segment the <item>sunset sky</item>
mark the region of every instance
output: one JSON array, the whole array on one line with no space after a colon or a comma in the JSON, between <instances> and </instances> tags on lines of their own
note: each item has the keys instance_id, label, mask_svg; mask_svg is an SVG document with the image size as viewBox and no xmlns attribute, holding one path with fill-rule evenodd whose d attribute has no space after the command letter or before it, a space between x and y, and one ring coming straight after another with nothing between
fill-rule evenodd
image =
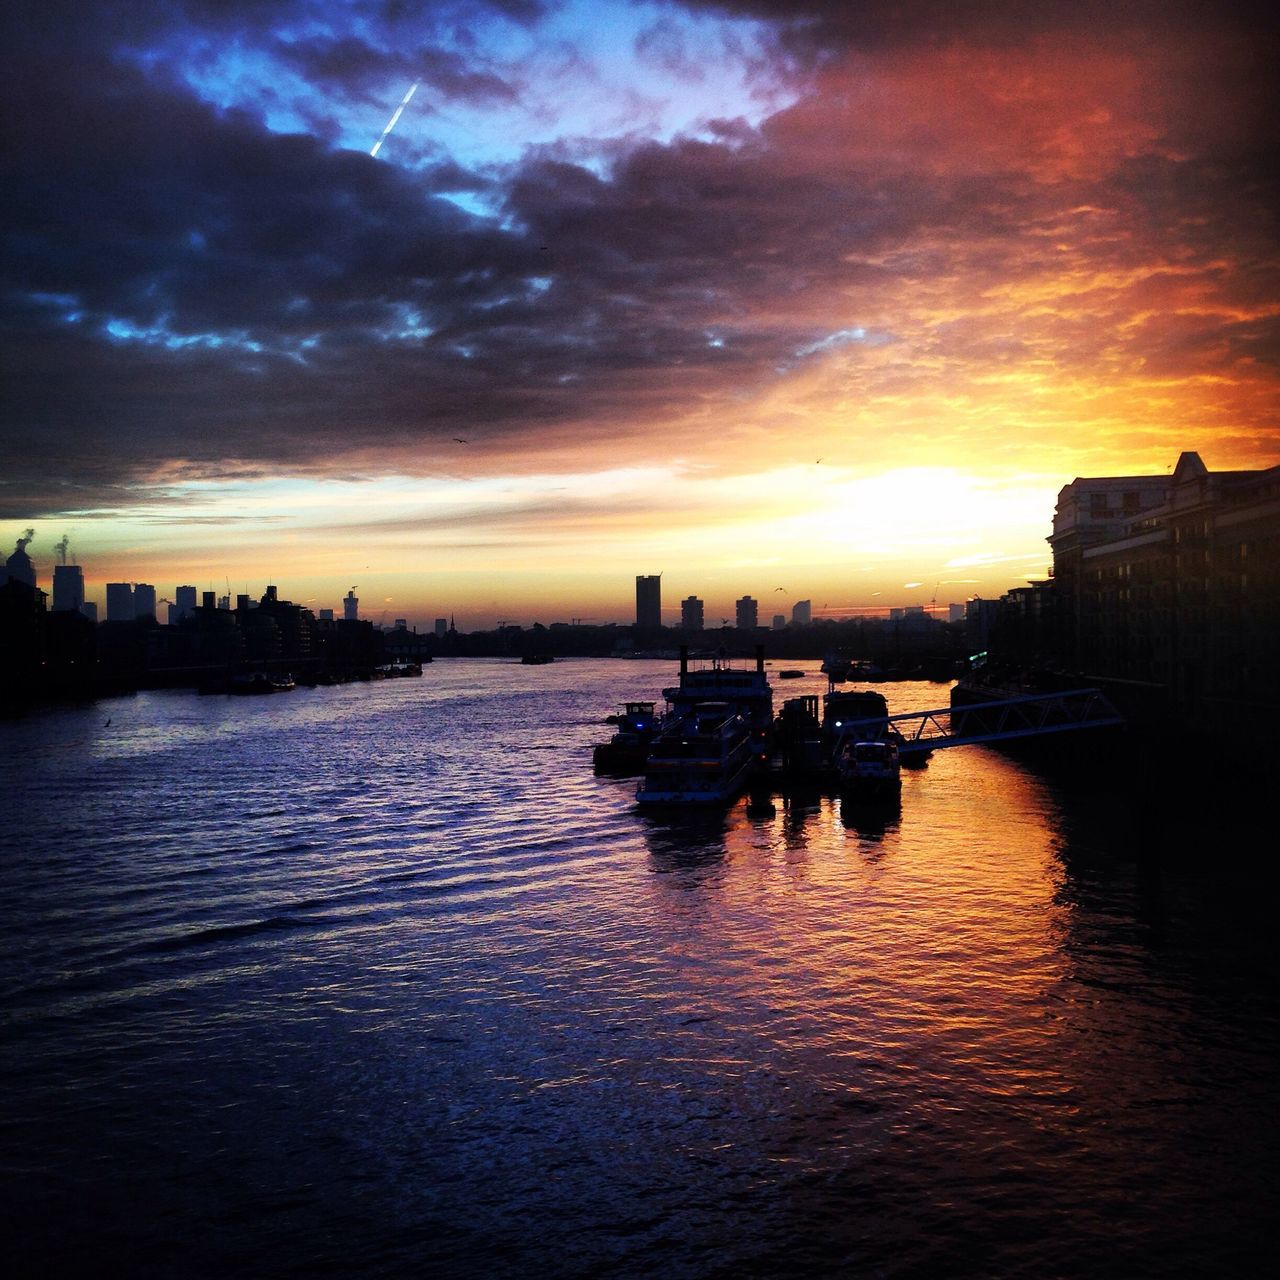
<instances>
[{"instance_id":1,"label":"sunset sky","mask_svg":"<svg viewBox=\"0 0 1280 1280\"><path fill-rule=\"evenodd\" d=\"M805 597L830 614L994 594L1044 572L1055 492L1077 475L1163 473L1188 448L1215 470L1279 462L1276 30L1209 4L771 0L366 0L19 1L1 18L4 222L0 522L5 554L28 524L43 586L65 532L97 598L109 578L280 594L330 607L354 584L369 617L457 615L459 625L631 617L635 574L662 572L667 620L692 591L715 622L749 591L767 616ZM375 158L369 152L413 83L417 91Z\"/></svg>"}]
</instances>

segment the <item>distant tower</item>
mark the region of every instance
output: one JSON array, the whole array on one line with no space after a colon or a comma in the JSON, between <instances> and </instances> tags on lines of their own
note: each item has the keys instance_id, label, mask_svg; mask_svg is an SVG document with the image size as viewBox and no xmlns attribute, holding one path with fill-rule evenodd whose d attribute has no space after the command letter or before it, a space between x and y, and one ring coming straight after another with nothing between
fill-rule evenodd
<instances>
[{"instance_id":1,"label":"distant tower","mask_svg":"<svg viewBox=\"0 0 1280 1280\"><path fill-rule=\"evenodd\" d=\"M85 601L83 573L79 565L63 563L55 566L53 572L53 611L81 611Z\"/></svg>"},{"instance_id":2,"label":"distant tower","mask_svg":"<svg viewBox=\"0 0 1280 1280\"><path fill-rule=\"evenodd\" d=\"M26 546L34 538L34 530L29 528L22 537L17 540L14 552L7 558L4 582L14 578L33 588L37 586L36 575L33 563L26 552Z\"/></svg>"},{"instance_id":3,"label":"distant tower","mask_svg":"<svg viewBox=\"0 0 1280 1280\"><path fill-rule=\"evenodd\" d=\"M108 622L132 622L135 617L135 605L133 587L127 583L106 583L106 606Z\"/></svg>"},{"instance_id":4,"label":"distant tower","mask_svg":"<svg viewBox=\"0 0 1280 1280\"><path fill-rule=\"evenodd\" d=\"M175 593L175 607L178 619L181 620L193 616L197 603L197 590L195 586L189 585L177 586Z\"/></svg>"},{"instance_id":5,"label":"distant tower","mask_svg":"<svg viewBox=\"0 0 1280 1280\"><path fill-rule=\"evenodd\" d=\"M786 617L782 614L774 614L772 620L772 630L777 631L783 630L786 625Z\"/></svg>"},{"instance_id":6,"label":"distant tower","mask_svg":"<svg viewBox=\"0 0 1280 1280\"><path fill-rule=\"evenodd\" d=\"M636 628L644 630L655 630L661 628L661 574L657 575L641 575L636 577Z\"/></svg>"},{"instance_id":7,"label":"distant tower","mask_svg":"<svg viewBox=\"0 0 1280 1280\"><path fill-rule=\"evenodd\" d=\"M448 620L442 617L437 617L434 623L434 631L437 638L444 638L448 629Z\"/></svg>"},{"instance_id":8,"label":"distant tower","mask_svg":"<svg viewBox=\"0 0 1280 1280\"><path fill-rule=\"evenodd\" d=\"M736 600L736 627L740 630L754 630L758 625L758 602L748 595Z\"/></svg>"},{"instance_id":9,"label":"distant tower","mask_svg":"<svg viewBox=\"0 0 1280 1280\"><path fill-rule=\"evenodd\" d=\"M133 591L133 598L134 618L139 619L147 617L155 618L157 609L157 592L153 584L137 583Z\"/></svg>"},{"instance_id":10,"label":"distant tower","mask_svg":"<svg viewBox=\"0 0 1280 1280\"><path fill-rule=\"evenodd\" d=\"M81 568L74 564L68 564L69 544L69 537L66 535L54 546L59 560L53 570L53 610L61 612L74 612L82 610L85 600L83 576Z\"/></svg>"},{"instance_id":11,"label":"distant tower","mask_svg":"<svg viewBox=\"0 0 1280 1280\"><path fill-rule=\"evenodd\" d=\"M318 613L318 619L321 621L327 621L332 622L334 619L334 611L330 608L321 608Z\"/></svg>"},{"instance_id":12,"label":"distant tower","mask_svg":"<svg viewBox=\"0 0 1280 1280\"><path fill-rule=\"evenodd\" d=\"M810 625L812 620L812 609L811 600L806 599L796 602L792 610L791 624L798 627Z\"/></svg>"},{"instance_id":13,"label":"distant tower","mask_svg":"<svg viewBox=\"0 0 1280 1280\"><path fill-rule=\"evenodd\" d=\"M700 631L704 629L704 602L693 594L681 602L681 625L684 630L693 631Z\"/></svg>"},{"instance_id":14,"label":"distant tower","mask_svg":"<svg viewBox=\"0 0 1280 1280\"><path fill-rule=\"evenodd\" d=\"M354 621L358 620L358 613L359 601L354 593L356 588L352 587L343 601L343 616L345 621Z\"/></svg>"}]
</instances>

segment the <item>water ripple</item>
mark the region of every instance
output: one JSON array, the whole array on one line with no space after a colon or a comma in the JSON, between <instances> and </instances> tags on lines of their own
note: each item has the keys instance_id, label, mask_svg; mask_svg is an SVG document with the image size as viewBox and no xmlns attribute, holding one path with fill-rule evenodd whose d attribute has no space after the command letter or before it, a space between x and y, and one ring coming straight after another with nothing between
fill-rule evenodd
<instances>
[{"instance_id":1,"label":"water ripple","mask_svg":"<svg viewBox=\"0 0 1280 1280\"><path fill-rule=\"evenodd\" d=\"M112 1264L138 1274L527 1275L1017 1275L1248 1274L1249 1251L1268 1237L1280 1172L1273 1068L1280 1035L1271 916L1254 874L1205 867L1203 827L1128 816L1125 798L1047 780L991 750L945 751L905 779L900 813L872 813L820 793L778 802L774 811L667 820L636 812L633 783L591 776L589 748L620 701L654 696L672 674L665 663L568 661L544 668L463 661L433 664L422 679L309 691L263 701L150 693L99 708L61 710L0 727L0 755L17 821L0 833L0 1076L8 1105L0 1122L16 1255L65 1272ZM893 685L895 710L946 701L940 685ZM1214 847L1243 847L1258 835L1218 824Z\"/></svg>"}]
</instances>

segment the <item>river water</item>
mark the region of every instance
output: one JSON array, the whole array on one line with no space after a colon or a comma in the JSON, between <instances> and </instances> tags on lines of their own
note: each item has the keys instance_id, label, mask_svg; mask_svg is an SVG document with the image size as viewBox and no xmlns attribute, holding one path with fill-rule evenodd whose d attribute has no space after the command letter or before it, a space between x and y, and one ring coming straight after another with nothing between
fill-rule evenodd
<instances>
[{"instance_id":1,"label":"river water","mask_svg":"<svg viewBox=\"0 0 1280 1280\"><path fill-rule=\"evenodd\" d=\"M633 782L593 778L589 750L622 700L659 696L673 663L566 660L546 667L456 659L408 679L248 699L157 692L0 723L7 815L0 841L0 1083L6 1255L30 1274L233 1275L1100 1276L1253 1274L1271 1241L1280 1175L1277 974L1271 840L1224 796L1178 788L1134 798L1114 770L1056 780L987 749L946 750L904 779L900 814L856 812L823 795L680 822L636 813ZM946 704L945 685L887 685L893 711ZM776 698L821 688L810 679L775 684Z\"/></svg>"}]
</instances>

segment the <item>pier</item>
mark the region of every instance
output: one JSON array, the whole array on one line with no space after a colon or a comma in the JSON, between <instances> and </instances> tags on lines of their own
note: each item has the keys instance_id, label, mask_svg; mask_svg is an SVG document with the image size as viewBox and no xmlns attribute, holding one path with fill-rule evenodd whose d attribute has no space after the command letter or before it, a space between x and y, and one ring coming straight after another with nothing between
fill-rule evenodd
<instances>
[{"instance_id":1,"label":"pier","mask_svg":"<svg viewBox=\"0 0 1280 1280\"><path fill-rule=\"evenodd\" d=\"M1077 690L995 700L851 721L841 727L836 747L847 741L896 735L900 755L928 752L949 747L997 743L1076 730L1123 726L1125 720L1099 689L1086 688Z\"/></svg>"}]
</instances>

